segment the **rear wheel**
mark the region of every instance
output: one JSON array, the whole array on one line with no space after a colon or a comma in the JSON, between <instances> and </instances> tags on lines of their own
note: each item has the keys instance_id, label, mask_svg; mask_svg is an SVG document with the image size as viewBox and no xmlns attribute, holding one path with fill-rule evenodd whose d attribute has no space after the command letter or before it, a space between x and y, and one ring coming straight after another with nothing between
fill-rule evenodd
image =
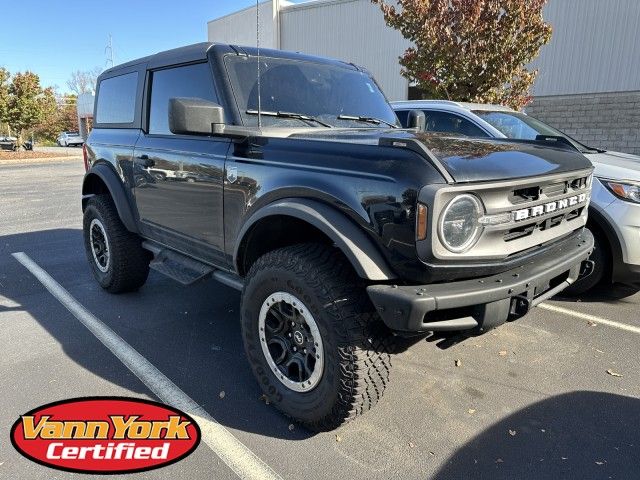
<instances>
[{"instance_id":1,"label":"rear wheel","mask_svg":"<svg viewBox=\"0 0 640 480\"><path fill-rule=\"evenodd\" d=\"M142 248L140 237L128 231L121 222L116 207L109 195L96 195L89 200L85 209L83 223L84 240L87 257L95 277L101 287L112 293L118 293L138 290L146 281L149 272L150 252Z\"/></svg>"},{"instance_id":2,"label":"rear wheel","mask_svg":"<svg viewBox=\"0 0 640 480\"><path fill-rule=\"evenodd\" d=\"M338 250L319 244L302 244L269 252L256 261L248 274L242 296L241 317L245 350L255 376L268 399L281 411L313 430L332 429L371 408L380 399L389 380L390 366L390 333L376 314L363 284Z\"/></svg>"}]
</instances>

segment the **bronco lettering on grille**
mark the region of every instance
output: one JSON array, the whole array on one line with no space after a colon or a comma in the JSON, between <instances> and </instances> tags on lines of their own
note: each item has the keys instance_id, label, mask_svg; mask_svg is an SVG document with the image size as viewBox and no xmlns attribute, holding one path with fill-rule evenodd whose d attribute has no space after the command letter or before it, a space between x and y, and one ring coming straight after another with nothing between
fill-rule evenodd
<instances>
[{"instance_id":1,"label":"bronco lettering on grille","mask_svg":"<svg viewBox=\"0 0 640 480\"><path fill-rule=\"evenodd\" d=\"M578 195L547 203L523 209L517 210L513 212L513 219L516 221L521 221L529 218L536 217L574 207L586 203L588 198L586 192Z\"/></svg>"}]
</instances>

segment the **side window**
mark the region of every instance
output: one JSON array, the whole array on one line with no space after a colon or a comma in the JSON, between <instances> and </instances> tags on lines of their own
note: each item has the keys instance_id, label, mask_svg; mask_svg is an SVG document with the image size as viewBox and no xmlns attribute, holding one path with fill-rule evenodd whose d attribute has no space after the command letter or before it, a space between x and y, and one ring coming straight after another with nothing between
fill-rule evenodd
<instances>
[{"instance_id":1,"label":"side window","mask_svg":"<svg viewBox=\"0 0 640 480\"><path fill-rule=\"evenodd\" d=\"M132 123L135 117L136 99L136 95L138 83L138 72L134 72L101 80L98 91L98 95L96 113L96 123L101 124L119 124Z\"/></svg>"},{"instance_id":2,"label":"side window","mask_svg":"<svg viewBox=\"0 0 640 480\"><path fill-rule=\"evenodd\" d=\"M458 115L452 113L433 111L425 111L426 119L426 131L452 133L456 135L462 135L472 137L488 137L488 134L470 121Z\"/></svg>"},{"instance_id":3,"label":"side window","mask_svg":"<svg viewBox=\"0 0 640 480\"><path fill-rule=\"evenodd\" d=\"M405 128L407 127L407 122L408 118L409 110L398 110L395 112L402 126Z\"/></svg>"},{"instance_id":4,"label":"side window","mask_svg":"<svg viewBox=\"0 0 640 480\"><path fill-rule=\"evenodd\" d=\"M183 97L199 98L214 102L218 101L214 89L210 67L208 63L190 65L154 71L151 77L151 91L149 117L149 134L164 134L171 135L168 122L168 107L170 98Z\"/></svg>"}]
</instances>

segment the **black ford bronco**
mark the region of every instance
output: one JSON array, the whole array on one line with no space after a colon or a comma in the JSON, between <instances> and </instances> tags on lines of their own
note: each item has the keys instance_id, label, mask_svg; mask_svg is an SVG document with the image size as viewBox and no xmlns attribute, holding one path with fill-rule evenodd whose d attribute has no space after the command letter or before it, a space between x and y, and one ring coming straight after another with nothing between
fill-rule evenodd
<instances>
[{"instance_id":1,"label":"black ford bronco","mask_svg":"<svg viewBox=\"0 0 640 480\"><path fill-rule=\"evenodd\" d=\"M530 308L561 291L589 269L593 238L585 226L591 187L592 165L579 153L525 142L450 138L419 133L419 128L403 129L370 73L349 63L286 52L204 43L161 53L113 68L100 75L95 108L95 126L85 146L86 175L82 189L85 247L96 279L109 293L136 291L146 282L150 267L186 285L210 276L241 291L241 326L246 353L257 381L272 404L314 430L330 429L374 406L383 393L390 374L389 343L393 335L440 331L479 334L506 321L523 316ZM417 112L411 126L421 126Z\"/></svg>"}]
</instances>

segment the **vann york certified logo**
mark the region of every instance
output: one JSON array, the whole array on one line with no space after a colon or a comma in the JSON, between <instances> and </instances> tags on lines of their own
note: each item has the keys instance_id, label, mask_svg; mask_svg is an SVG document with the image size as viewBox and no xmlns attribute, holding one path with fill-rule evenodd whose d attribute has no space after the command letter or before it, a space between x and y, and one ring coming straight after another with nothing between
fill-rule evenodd
<instances>
[{"instance_id":1,"label":"vann york certified logo","mask_svg":"<svg viewBox=\"0 0 640 480\"><path fill-rule=\"evenodd\" d=\"M24 456L45 466L67 471L98 474L117 474L144 471L165 466L183 459L196 449L200 440L200 431L195 421L188 415L172 407L152 401L121 397L87 397L56 402L39 407L21 416L12 427L11 440L15 448Z\"/></svg>"}]
</instances>

